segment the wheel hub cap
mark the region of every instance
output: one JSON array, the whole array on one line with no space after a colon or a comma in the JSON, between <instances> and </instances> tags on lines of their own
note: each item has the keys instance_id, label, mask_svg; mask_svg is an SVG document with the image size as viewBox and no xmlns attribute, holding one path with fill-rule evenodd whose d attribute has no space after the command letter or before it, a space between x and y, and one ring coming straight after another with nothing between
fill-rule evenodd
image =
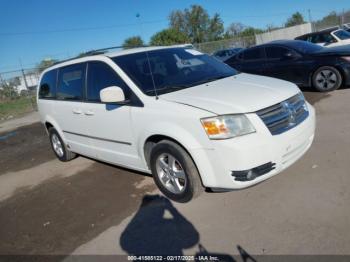
<instances>
[{"instance_id":1,"label":"wheel hub cap","mask_svg":"<svg viewBox=\"0 0 350 262\"><path fill-rule=\"evenodd\" d=\"M162 184L166 189L175 194L179 194L184 191L187 184L187 180L185 172L180 163L175 157L170 154L164 153L159 156L156 162L157 175Z\"/></svg>"},{"instance_id":2,"label":"wheel hub cap","mask_svg":"<svg viewBox=\"0 0 350 262\"><path fill-rule=\"evenodd\" d=\"M62 144L60 140L56 134L53 134L51 138L53 148L55 152L59 157L63 157L64 153Z\"/></svg>"}]
</instances>

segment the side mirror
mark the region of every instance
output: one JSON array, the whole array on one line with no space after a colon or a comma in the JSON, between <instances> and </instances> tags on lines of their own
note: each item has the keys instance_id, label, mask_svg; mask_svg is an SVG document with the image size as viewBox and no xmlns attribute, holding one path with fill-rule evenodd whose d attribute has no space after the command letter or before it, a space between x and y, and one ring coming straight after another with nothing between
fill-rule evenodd
<instances>
[{"instance_id":1,"label":"side mirror","mask_svg":"<svg viewBox=\"0 0 350 262\"><path fill-rule=\"evenodd\" d=\"M123 91L120 87L114 86L110 86L112 87L103 88L105 89L100 90L100 98L101 102L108 103L117 103L124 102L125 100L125 96Z\"/></svg>"},{"instance_id":2,"label":"side mirror","mask_svg":"<svg viewBox=\"0 0 350 262\"><path fill-rule=\"evenodd\" d=\"M288 52L284 54L282 58L282 60L292 60L298 57L295 53L291 52Z\"/></svg>"}]
</instances>

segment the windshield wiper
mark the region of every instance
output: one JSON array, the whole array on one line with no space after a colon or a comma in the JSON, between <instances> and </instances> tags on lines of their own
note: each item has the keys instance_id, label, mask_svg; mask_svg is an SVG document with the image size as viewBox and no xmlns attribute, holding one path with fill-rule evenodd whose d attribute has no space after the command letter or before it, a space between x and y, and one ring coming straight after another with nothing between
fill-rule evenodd
<instances>
[{"instance_id":1,"label":"windshield wiper","mask_svg":"<svg viewBox=\"0 0 350 262\"><path fill-rule=\"evenodd\" d=\"M157 92L167 90L169 89L174 90L182 89L187 88L193 85L167 85L165 86L164 86L160 88L152 89L145 91L146 93Z\"/></svg>"}]
</instances>

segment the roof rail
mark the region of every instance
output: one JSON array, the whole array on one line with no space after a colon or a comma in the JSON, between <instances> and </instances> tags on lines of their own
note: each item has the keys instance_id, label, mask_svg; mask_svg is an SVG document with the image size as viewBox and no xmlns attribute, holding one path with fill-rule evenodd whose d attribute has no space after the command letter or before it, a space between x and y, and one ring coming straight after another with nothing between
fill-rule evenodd
<instances>
[{"instance_id":1,"label":"roof rail","mask_svg":"<svg viewBox=\"0 0 350 262\"><path fill-rule=\"evenodd\" d=\"M62 60L61 60L53 64L54 65L56 65L65 62L70 61L75 59L84 57L89 56L98 55L102 55L109 52L110 50L126 48L123 46L113 46L111 47L104 48L98 49L96 49L85 52L82 53L77 56L68 59ZM137 46L140 47L148 47L145 45L141 46ZM135 47L129 47L132 48L137 48Z\"/></svg>"}]
</instances>

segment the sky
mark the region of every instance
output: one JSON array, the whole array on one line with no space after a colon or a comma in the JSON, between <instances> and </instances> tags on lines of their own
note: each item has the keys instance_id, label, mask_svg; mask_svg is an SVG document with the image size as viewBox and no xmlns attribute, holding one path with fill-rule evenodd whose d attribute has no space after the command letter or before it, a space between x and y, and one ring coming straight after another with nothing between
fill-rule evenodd
<instances>
[{"instance_id":1,"label":"sky","mask_svg":"<svg viewBox=\"0 0 350 262\"><path fill-rule=\"evenodd\" d=\"M57 1L51 0L0 0L0 73L24 68L33 68L40 61L47 58L64 59L71 57L88 50L121 45L127 37L139 35L147 42L153 34L168 27L168 16L172 10L188 8L195 3L204 7L210 15L218 12L227 28L231 22L240 22L246 25L260 28L264 28L268 25L281 26L290 15L297 11L301 12L308 21L308 9L310 9L313 20L320 18L332 11L340 12L344 9L350 9L350 0L342 0L333 1L327 0L247 0L243 1L237 0L167 0L61 0Z\"/></svg>"}]
</instances>

